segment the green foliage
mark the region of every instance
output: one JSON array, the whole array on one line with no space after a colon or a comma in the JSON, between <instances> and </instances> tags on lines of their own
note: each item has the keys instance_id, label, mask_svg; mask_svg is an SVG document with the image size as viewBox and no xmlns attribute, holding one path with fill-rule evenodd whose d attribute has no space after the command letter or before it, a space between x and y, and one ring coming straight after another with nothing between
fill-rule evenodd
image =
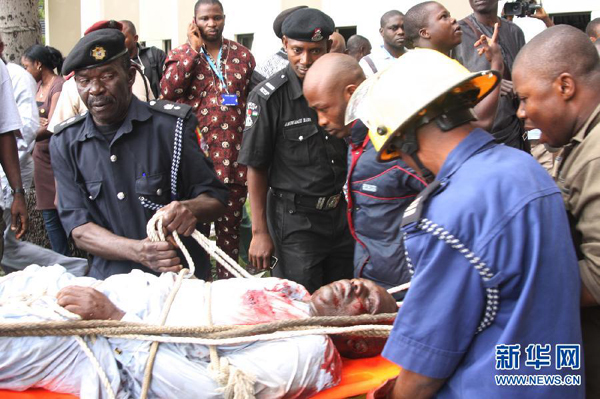
<instances>
[{"instance_id":1,"label":"green foliage","mask_svg":"<svg viewBox=\"0 0 600 399\"><path fill-rule=\"evenodd\" d=\"M38 16L40 20L46 19L45 18L45 0L38 0Z\"/></svg>"}]
</instances>

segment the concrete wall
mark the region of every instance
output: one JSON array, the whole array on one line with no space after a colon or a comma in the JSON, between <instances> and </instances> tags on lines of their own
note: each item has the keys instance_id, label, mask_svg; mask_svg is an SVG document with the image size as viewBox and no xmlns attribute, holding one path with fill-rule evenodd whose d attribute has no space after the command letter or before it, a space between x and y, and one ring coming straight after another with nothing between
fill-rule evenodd
<instances>
[{"instance_id":1,"label":"concrete wall","mask_svg":"<svg viewBox=\"0 0 600 399\"><path fill-rule=\"evenodd\" d=\"M65 57L70 51L80 38L81 32L81 0L45 0L46 20L46 44L57 48Z\"/></svg>"}]
</instances>

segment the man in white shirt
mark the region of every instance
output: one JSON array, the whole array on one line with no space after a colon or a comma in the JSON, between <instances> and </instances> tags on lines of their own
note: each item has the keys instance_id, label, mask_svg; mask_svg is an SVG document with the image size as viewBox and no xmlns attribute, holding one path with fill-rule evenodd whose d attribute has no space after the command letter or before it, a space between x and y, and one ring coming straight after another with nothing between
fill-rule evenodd
<instances>
[{"instance_id":1,"label":"man in white shirt","mask_svg":"<svg viewBox=\"0 0 600 399\"><path fill-rule=\"evenodd\" d=\"M22 124L21 137L16 138L21 175L24 189L28 190L31 186L33 178L33 163L32 152L39 124L38 108L35 101L37 89L36 83L32 76L23 68L17 64L7 63L6 67L12 83L12 90ZM21 270L33 263L46 265L61 264L76 276L84 275L87 270L87 259L67 257L29 242L16 239L14 231L7 227L4 231L4 254L1 260L1 267L6 273L16 270ZM11 226L12 218L10 208L13 198L5 173L0 167L0 175L2 183L2 191L0 195L6 204L2 217L7 226ZM4 44L0 34L0 59L4 60L3 56Z\"/></svg>"},{"instance_id":2,"label":"man in white shirt","mask_svg":"<svg viewBox=\"0 0 600 399\"><path fill-rule=\"evenodd\" d=\"M28 225L28 217L21 177L15 136L21 136L20 130L22 125L13 95L11 80L4 62L0 60L0 108L3 110L0 113L0 164L5 172L10 186L13 192L14 198L11 208L11 215L12 219L11 230L15 232L17 238L19 238L26 232ZM0 255L3 253L3 235L0 233ZM3 196L0 196L0 207L3 211L5 206ZM4 221L0 219L0 232L4 230Z\"/></svg>"},{"instance_id":3,"label":"man in white shirt","mask_svg":"<svg viewBox=\"0 0 600 399\"><path fill-rule=\"evenodd\" d=\"M391 10L382 15L380 22L380 33L383 39L383 43L380 47L376 47L372 52L361 59L359 63L363 70L366 77L373 75L383 69L406 52L404 45L405 38L404 31L404 14L397 10Z\"/></svg>"}]
</instances>

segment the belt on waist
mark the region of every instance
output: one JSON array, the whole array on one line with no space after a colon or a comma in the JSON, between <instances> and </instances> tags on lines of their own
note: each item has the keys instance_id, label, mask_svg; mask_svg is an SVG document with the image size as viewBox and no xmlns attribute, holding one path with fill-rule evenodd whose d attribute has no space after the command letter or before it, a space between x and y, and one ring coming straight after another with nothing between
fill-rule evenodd
<instances>
[{"instance_id":1,"label":"belt on waist","mask_svg":"<svg viewBox=\"0 0 600 399\"><path fill-rule=\"evenodd\" d=\"M329 196L314 196L302 195L280 190L275 189L271 188L272 192L276 197L283 198L293 199L296 204L307 207L313 208L319 210L328 210L336 208L340 202L343 194L342 192Z\"/></svg>"}]
</instances>

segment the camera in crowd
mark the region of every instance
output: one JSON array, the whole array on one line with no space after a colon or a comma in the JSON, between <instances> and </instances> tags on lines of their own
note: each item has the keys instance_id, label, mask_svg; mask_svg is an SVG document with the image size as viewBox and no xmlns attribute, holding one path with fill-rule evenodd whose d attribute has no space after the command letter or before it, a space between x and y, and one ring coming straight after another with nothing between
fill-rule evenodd
<instances>
[{"instance_id":1,"label":"camera in crowd","mask_svg":"<svg viewBox=\"0 0 600 399\"><path fill-rule=\"evenodd\" d=\"M535 3L535 1L525 0L518 0L520 1L508 2L503 6L503 12L505 16L509 16L524 17L534 14L536 10L542 7L542 6Z\"/></svg>"}]
</instances>

